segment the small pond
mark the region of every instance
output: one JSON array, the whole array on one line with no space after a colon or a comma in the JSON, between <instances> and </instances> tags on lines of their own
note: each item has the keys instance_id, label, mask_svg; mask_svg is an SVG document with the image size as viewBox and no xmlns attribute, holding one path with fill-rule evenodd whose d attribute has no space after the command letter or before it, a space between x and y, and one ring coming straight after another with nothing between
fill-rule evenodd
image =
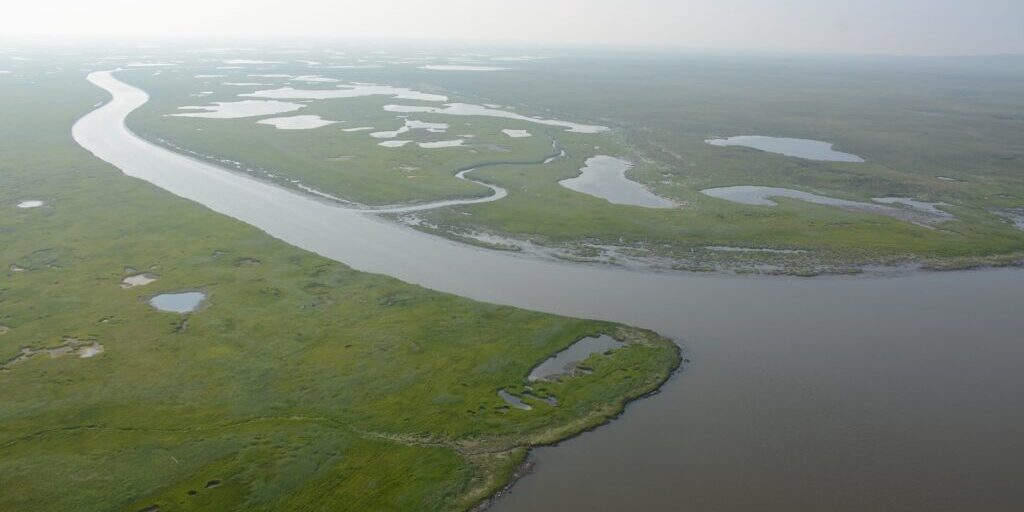
<instances>
[{"instance_id":1,"label":"small pond","mask_svg":"<svg viewBox=\"0 0 1024 512\"><path fill-rule=\"evenodd\" d=\"M205 300L207 296L204 292L190 291L191 292L170 293L162 294L155 296L149 300L149 304L155 308L161 311L180 313L188 313L196 310Z\"/></svg>"},{"instance_id":2,"label":"small pond","mask_svg":"<svg viewBox=\"0 0 1024 512\"><path fill-rule=\"evenodd\" d=\"M599 155L587 159L579 176L560 181L559 184L569 189L596 197L604 199L612 203L645 207L650 208L672 208L676 206L674 202L656 195L651 192L642 185L627 178L625 173L631 167L630 163L624 160L608 156Z\"/></svg>"},{"instance_id":3,"label":"small pond","mask_svg":"<svg viewBox=\"0 0 1024 512\"><path fill-rule=\"evenodd\" d=\"M572 366L586 359L593 354L598 354L623 347L625 343L617 340L608 335L599 335L601 336L584 338L574 343L569 347L546 360L539 365L533 368L528 376L528 381L535 381L547 379L556 376L566 374L571 370Z\"/></svg>"},{"instance_id":4,"label":"small pond","mask_svg":"<svg viewBox=\"0 0 1024 512\"><path fill-rule=\"evenodd\" d=\"M515 408L523 410L532 410L532 406L524 402L518 397L509 393L503 389L498 391L498 394L506 403Z\"/></svg>"}]
</instances>

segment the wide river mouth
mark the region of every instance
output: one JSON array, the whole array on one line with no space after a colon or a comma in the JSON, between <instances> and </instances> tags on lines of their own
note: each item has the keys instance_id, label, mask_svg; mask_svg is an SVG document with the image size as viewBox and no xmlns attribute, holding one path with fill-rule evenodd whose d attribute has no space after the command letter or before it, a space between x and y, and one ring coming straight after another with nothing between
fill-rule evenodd
<instances>
[{"instance_id":1,"label":"wide river mouth","mask_svg":"<svg viewBox=\"0 0 1024 512\"><path fill-rule=\"evenodd\" d=\"M1024 382L1024 320L1019 313L1024 293L1024 271L1006 270L914 274L903 277L758 278L627 271L608 267L554 262L458 244L173 153L136 137L124 125L125 116L148 100L144 92L99 71L88 79L113 94L113 100L79 120L72 130L76 142L126 173L252 225L281 240L366 271L391 275L408 282L484 301L573 316L603 319L653 329L680 342L693 363L654 397L633 404L619 420L555 447L535 450L536 470L495 504L494 510L761 510L796 511L933 510L1024 510L1024 489L1019 485L1024 417L1018 394Z\"/></svg>"}]
</instances>

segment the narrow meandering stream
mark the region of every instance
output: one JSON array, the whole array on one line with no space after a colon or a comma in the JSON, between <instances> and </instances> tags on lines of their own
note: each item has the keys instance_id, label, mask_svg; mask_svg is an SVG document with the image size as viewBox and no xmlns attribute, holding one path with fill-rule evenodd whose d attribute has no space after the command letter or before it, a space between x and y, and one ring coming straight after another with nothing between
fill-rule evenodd
<instances>
[{"instance_id":1,"label":"narrow meandering stream","mask_svg":"<svg viewBox=\"0 0 1024 512\"><path fill-rule=\"evenodd\" d=\"M895 278L763 278L632 272L609 267L552 262L459 244L189 158L140 139L124 126L125 117L148 100L145 92L116 80L109 72L95 72L88 79L113 95L113 100L81 118L73 128L73 137L86 149L130 175L259 228L274 237L365 271L387 274L414 284L479 300L565 315L604 319L654 329L683 343L693 364L654 397L633 404L620 420L555 447L536 450L537 469L494 505L495 510L745 510L812 511L917 510L1024 509L1024 491L1018 481L1024 448L1018 441L1024 425L1018 390L1024 385L1024 344L1020 343L1024 272L1012 270L914 274Z\"/></svg>"}]
</instances>

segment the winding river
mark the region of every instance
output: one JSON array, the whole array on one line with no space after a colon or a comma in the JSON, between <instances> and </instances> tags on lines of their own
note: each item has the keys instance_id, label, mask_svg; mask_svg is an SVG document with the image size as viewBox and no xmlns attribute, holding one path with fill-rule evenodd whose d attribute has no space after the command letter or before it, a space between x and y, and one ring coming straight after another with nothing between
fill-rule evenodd
<instances>
[{"instance_id":1,"label":"winding river","mask_svg":"<svg viewBox=\"0 0 1024 512\"><path fill-rule=\"evenodd\" d=\"M1005 270L912 274L906 277L762 278L635 272L601 266L560 263L462 245L174 153L136 137L123 125L127 115L147 101L147 94L114 78L109 72L96 72L88 78L114 98L78 121L71 131L81 146L130 175L254 226L286 242L366 271L391 275L405 281L480 300L560 314L605 319L654 329L681 342L692 362L656 396L633 404L620 420L554 447L534 451L537 468L493 507L500 511L612 510L781 511L1024 510L1024 487L1018 483L1024 458L1024 404L1019 397L1024 381L1023 271Z\"/></svg>"}]
</instances>

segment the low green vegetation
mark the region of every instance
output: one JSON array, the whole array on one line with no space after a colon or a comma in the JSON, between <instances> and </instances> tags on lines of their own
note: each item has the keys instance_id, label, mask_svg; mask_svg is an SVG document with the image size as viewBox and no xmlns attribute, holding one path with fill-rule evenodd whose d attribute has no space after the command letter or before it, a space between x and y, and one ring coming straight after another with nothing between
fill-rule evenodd
<instances>
[{"instance_id":1,"label":"low green vegetation","mask_svg":"<svg viewBox=\"0 0 1024 512\"><path fill-rule=\"evenodd\" d=\"M241 167L266 170L347 200L374 205L486 195L487 189L452 177L457 170L479 163L540 161L551 152L552 139L567 151L568 157L548 164L494 166L475 172L475 177L508 188L510 196L495 202L436 210L416 215L421 228L462 240L477 232L509 237L561 249L562 258L591 259L613 245L618 253L682 269L802 273L857 271L865 266L918 263L937 268L1013 264L1024 256L1024 234L995 211L1024 207L1024 70L1016 58L965 59L741 58L674 55L577 55L514 65L512 70L488 73L433 72L395 64L372 69L309 68L290 63L227 71L191 62L158 75L134 70L123 77L153 93L153 101L129 118L133 128L151 140L164 140L199 154L241 162ZM382 105L424 103L380 97L312 101L301 112L346 122L313 130L283 131L255 123L256 118L227 120L166 117L181 105L238 100L237 93L273 87L334 88L334 83L301 83L251 78L271 85L249 88L223 85L254 73L319 74L347 81L381 83L448 95L452 101L502 105L520 113L612 127L610 134L580 134L522 121L410 113L411 119L452 124L448 134L415 133L416 141L470 135L470 147L445 149L383 148L365 132L342 132L341 127L372 126L380 130L397 128L402 123ZM792 188L855 201L893 195L940 203L957 218L930 228L887 217L784 199L778 207L746 206L702 195L701 189L734 185L758 185ZM576 175L587 157L600 154L624 157L636 163L629 176L681 206L664 211L617 205L560 187L557 181ZM764 135L824 140L868 160L863 163L820 162L780 156L746 148L710 146L704 139L733 135ZM797 250L793 253L707 250L718 247ZM500 132L504 128L527 129L535 136L513 140ZM228 73L228 78L195 79L196 73ZM202 89L214 93L200 98L188 96Z\"/></svg>"},{"instance_id":2,"label":"low green vegetation","mask_svg":"<svg viewBox=\"0 0 1024 512\"><path fill-rule=\"evenodd\" d=\"M87 82L80 62L39 57L0 77L0 118L18 121L0 124L0 376L0 510L96 511L421 510L467 510L504 486L531 446L558 441L619 415L625 403L657 389L680 362L677 346L653 333L601 322L565 318L479 303L422 289L382 276L366 274L284 244L248 226L128 177L76 146L69 133L73 122L105 97ZM582 337L606 332L631 341L625 348L586 360L589 373L528 386L525 377L533 366ZM204 290L208 303L190 315L159 312L146 302L157 293ZM533 410L511 409L496 393L502 388L525 397ZM143 271L157 279L140 287L121 288L122 279ZM404 200L424 191L407 189L379 199ZM538 397L556 396L558 407L525 396L527 391ZM24 200L43 200L43 207L17 208ZM385 183L366 180L367 190L385 190ZM253 144L248 146L263 155L281 153ZM103 348L82 358L84 346Z\"/></svg>"}]
</instances>

